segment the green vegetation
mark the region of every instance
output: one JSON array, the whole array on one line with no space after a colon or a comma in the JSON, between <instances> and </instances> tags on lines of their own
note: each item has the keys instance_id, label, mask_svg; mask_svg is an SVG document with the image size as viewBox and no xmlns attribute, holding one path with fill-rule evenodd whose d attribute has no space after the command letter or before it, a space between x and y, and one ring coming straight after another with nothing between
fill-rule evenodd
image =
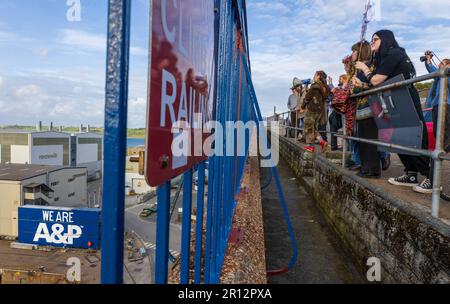
<instances>
[{"instance_id":1,"label":"green vegetation","mask_svg":"<svg viewBox=\"0 0 450 304\"><path fill-rule=\"evenodd\" d=\"M416 83L415 86L416 87L418 91L426 90L430 90L432 85L432 82L426 82L424 83Z\"/></svg>"},{"instance_id":2,"label":"green vegetation","mask_svg":"<svg viewBox=\"0 0 450 304\"><path fill-rule=\"evenodd\" d=\"M36 130L35 126L13 125L0 125L0 130L3 129L13 130L32 131ZM131 138L145 138L146 129L145 128L141 128L139 129L128 129L128 137ZM75 133L79 131L79 127L64 127L62 132ZM105 129L101 128L95 127L90 127L90 131L94 133L103 134ZM43 126L43 131L47 131L48 130L48 126ZM54 130L58 131L60 127L56 126Z\"/></svg>"},{"instance_id":3,"label":"green vegetation","mask_svg":"<svg viewBox=\"0 0 450 304\"><path fill-rule=\"evenodd\" d=\"M128 138L145 138L146 133L146 129L144 128L140 129L129 129L128 132Z\"/></svg>"}]
</instances>

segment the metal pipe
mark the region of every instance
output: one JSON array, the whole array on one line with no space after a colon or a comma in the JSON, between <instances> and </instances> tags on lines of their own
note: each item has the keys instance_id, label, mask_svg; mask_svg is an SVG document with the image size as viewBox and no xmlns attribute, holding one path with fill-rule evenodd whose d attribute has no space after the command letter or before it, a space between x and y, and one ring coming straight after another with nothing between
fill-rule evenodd
<instances>
[{"instance_id":1,"label":"metal pipe","mask_svg":"<svg viewBox=\"0 0 450 304\"><path fill-rule=\"evenodd\" d=\"M341 138L369 144L388 148L398 150L405 152L413 153L421 155L432 158L436 158L435 154L431 151L413 148L406 147L398 145L381 142L377 141L359 138L349 136L341 135L336 135L334 136L339 137Z\"/></svg>"},{"instance_id":2,"label":"metal pipe","mask_svg":"<svg viewBox=\"0 0 450 304\"><path fill-rule=\"evenodd\" d=\"M450 157L447 153L443 152L436 155L436 153L431 151L420 149L406 147L387 143L383 143L378 141L359 138L346 136L342 134L337 132L325 131L321 131L320 134L325 132L332 135L336 137L343 138L360 142L381 146L398 150L401 150L405 152L409 152L414 153L435 159L438 158L441 160L450 161ZM299 128L294 128L283 125L280 126L289 129L294 129L302 131L305 129Z\"/></svg>"},{"instance_id":3,"label":"metal pipe","mask_svg":"<svg viewBox=\"0 0 450 304\"><path fill-rule=\"evenodd\" d=\"M205 169L206 167L205 162L199 163L198 174L197 186L198 188L197 199L196 226L196 236L194 266L194 284L201 284L202 261L203 235L203 225L204 207L205 185Z\"/></svg>"},{"instance_id":4,"label":"metal pipe","mask_svg":"<svg viewBox=\"0 0 450 304\"><path fill-rule=\"evenodd\" d=\"M156 243L157 245L156 250L155 273L155 284L167 284L168 280L168 260L169 246L170 224L170 211L171 183L170 181L157 188L158 203L157 208L156 239Z\"/></svg>"},{"instance_id":5,"label":"metal pipe","mask_svg":"<svg viewBox=\"0 0 450 304\"><path fill-rule=\"evenodd\" d=\"M442 69L433 73L410 79L383 86L362 92L358 94L352 95L351 98L356 98L363 97L377 93L386 91L406 86L416 83L440 77L450 76L450 68L445 68L447 69Z\"/></svg>"},{"instance_id":6,"label":"metal pipe","mask_svg":"<svg viewBox=\"0 0 450 304\"><path fill-rule=\"evenodd\" d=\"M191 233L191 224L192 202L192 192L193 174L193 170L189 169L183 176L183 196L182 229L181 247L180 276L180 284L189 284L190 263Z\"/></svg>"},{"instance_id":7,"label":"metal pipe","mask_svg":"<svg viewBox=\"0 0 450 304\"><path fill-rule=\"evenodd\" d=\"M128 92L128 74L131 0L109 0L108 15L108 36L105 104L105 133L104 140L105 148L104 159L105 163L103 188L102 235L101 282L105 284L123 284L124 226L125 166Z\"/></svg>"},{"instance_id":8,"label":"metal pipe","mask_svg":"<svg viewBox=\"0 0 450 304\"><path fill-rule=\"evenodd\" d=\"M347 148L347 139L343 138L343 142L342 147L343 145L342 162L342 168L345 168L345 164ZM344 115L342 116L343 124L343 130L344 136L347 136L346 119Z\"/></svg>"},{"instance_id":9,"label":"metal pipe","mask_svg":"<svg viewBox=\"0 0 450 304\"><path fill-rule=\"evenodd\" d=\"M443 152L446 123L447 93L448 78L443 76L440 80L440 90L439 110L437 126L436 143L436 152L439 153ZM441 170L442 172L442 160L438 158L434 160L433 184L432 205L432 215L437 218L439 217L441 187L442 179Z\"/></svg>"}]
</instances>

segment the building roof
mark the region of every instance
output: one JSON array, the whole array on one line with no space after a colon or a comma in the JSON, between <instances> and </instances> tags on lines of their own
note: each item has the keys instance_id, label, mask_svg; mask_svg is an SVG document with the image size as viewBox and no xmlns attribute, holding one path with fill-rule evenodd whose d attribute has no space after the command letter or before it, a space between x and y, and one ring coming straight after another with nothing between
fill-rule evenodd
<instances>
[{"instance_id":1,"label":"building roof","mask_svg":"<svg viewBox=\"0 0 450 304\"><path fill-rule=\"evenodd\" d=\"M8 165L0 164L0 180L7 181L21 181L25 180L45 174L57 171L68 168L63 166L44 166L40 165L18 164L10 164Z\"/></svg>"},{"instance_id":2,"label":"building roof","mask_svg":"<svg viewBox=\"0 0 450 304\"><path fill-rule=\"evenodd\" d=\"M6 129L0 129L0 133L15 134L53 134L64 135L64 136L68 137L72 134L71 133L65 132L60 132L56 130L51 130L53 131L47 130L38 131L36 130L24 130Z\"/></svg>"},{"instance_id":3,"label":"building roof","mask_svg":"<svg viewBox=\"0 0 450 304\"><path fill-rule=\"evenodd\" d=\"M79 137L94 138L103 138L103 135L98 133L88 132L81 132L83 133L78 132L76 133L71 133L71 136Z\"/></svg>"}]
</instances>

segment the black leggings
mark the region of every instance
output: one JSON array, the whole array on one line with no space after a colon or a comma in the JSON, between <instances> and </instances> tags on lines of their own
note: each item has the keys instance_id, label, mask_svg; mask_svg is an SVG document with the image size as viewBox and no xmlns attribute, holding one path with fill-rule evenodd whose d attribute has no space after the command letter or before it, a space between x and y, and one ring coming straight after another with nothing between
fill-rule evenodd
<instances>
[{"instance_id":1,"label":"black leggings","mask_svg":"<svg viewBox=\"0 0 450 304\"><path fill-rule=\"evenodd\" d=\"M365 174L370 174L377 175L381 174L381 164L377 146L361 142L360 145L361 169L361 172ZM357 123L359 137L366 139L374 140L378 140L378 129L375 122L373 118L372 118L362 120Z\"/></svg>"},{"instance_id":2,"label":"black leggings","mask_svg":"<svg viewBox=\"0 0 450 304\"><path fill-rule=\"evenodd\" d=\"M333 111L329 118L330 126L330 131L333 132L337 133L340 128L341 130L342 126L342 116L334 111ZM333 133L331 136L331 149L333 150L337 150L338 148L337 136L336 138Z\"/></svg>"},{"instance_id":3,"label":"black leggings","mask_svg":"<svg viewBox=\"0 0 450 304\"><path fill-rule=\"evenodd\" d=\"M405 155L399 154L399 157L405 168L406 173L407 172L419 173L429 179L430 165L430 158L425 156L415 156ZM419 118L423 123L423 130L422 149L428 150L428 132L426 127L422 109L420 102L420 98L416 89L410 89L411 96L413 97L414 104Z\"/></svg>"}]
</instances>

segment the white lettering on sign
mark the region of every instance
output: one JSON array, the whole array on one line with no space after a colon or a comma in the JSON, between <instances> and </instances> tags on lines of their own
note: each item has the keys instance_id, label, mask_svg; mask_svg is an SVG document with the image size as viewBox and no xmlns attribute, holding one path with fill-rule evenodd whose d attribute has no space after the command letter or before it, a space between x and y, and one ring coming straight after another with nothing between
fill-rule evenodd
<instances>
[{"instance_id":1,"label":"white lettering on sign","mask_svg":"<svg viewBox=\"0 0 450 304\"><path fill-rule=\"evenodd\" d=\"M73 212L69 212L63 211L56 212L56 218L54 215L55 211L45 210L42 211L43 219L44 221L48 222L67 223L74 223L73 216Z\"/></svg>"},{"instance_id":2,"label":"white lettering on sign","mask_svg":"<svg viewBox=\"0 0 450 304\"><path fill-rule=\"evenodd\" d=\"M161 0L161 17L163 25L163 30L166 37L169 42L173 43L175 40L175 33L174 29L170 30L169 31L167 19L167 15L166 10L167 12L167 7L166 0ZM173 0L173 4L174 8L177 8L177 0Z\"/></svg>"},{"instance_id":3,"label":"white lettering on sign","mask_svg":"<svg viewBox=\"0 0 450 304\"><path fill-rule=\"evenodd\" d=\"M63 165L63 145L57 145L53 146L31 146L31 163L38 165Z\"/></svg>"},{"instance_id":4,"label":"white lettering on sign","mask_svg":"<svg viewBox=\"0 0 450 304\"><path fill-rule=\"evenodd\" d=\"M52 232L51 234L46 223L40 223L37 229L34 237L33 242L38 242L42 239L45 239L46 243L51 244L56 244L73 245L74 239L80 238L82 234L82 228L76 225L68 225L67 233L65 233L65 227L61 224L54 224L50 227Z\"/></svg>"},{"instance_id":5,"label":"white lettering on sign","mask_svg":"<svg viewBox=\"0 0 450 304\"><path fill-rule=\"evenodd\" d=\"M200 27L204 25L194 22L191 14L185 12L190 12L184 6L184 1L176 0L169 1L161 0L161 18L164 35L168 42L176 45L178 52L191 62L197 68L199 73L204 75L209 74L207 61L205 59L208 53L208 47L204 48L202 42L205 38L204 34L204 30ZM195 0L200 2L200 7L197 11L204 12L212 12L213 1L209 0Z\"/></svg>"},{"instance_id":6,"label":"white lettering on sign","mask_svg":"<svg viewBox=\"0 0 450 304\"><path fill-rule=\"evenodd\" d=\"M208 102L205 96L200 94L193 88L189 86L189 100L188 97L188 89L185 81L182 82L180 101L176 112L174 105L177 99L177 91L178 89L176 80L174 75L163 68L162 73L162 89L161 104L160 127L166 128L167 112L169 112L171 121L170 125L173 127L178 128L176 125L184 121L189 125L193 125L196 128L201 128L211 119L207 103ZM194 117L201 117L202 121L193 121ZM193 113L197 107L198 113Z\"/></svg>"},{"instance_id":7,"label":"white lettering on sign","mask_svg":"<svg viewBox=\"0 0 450 304\"><path fill-rule=\"evenodd\" d=\"M177 89L176 80L174 76L169 72L163 69L162 73L163 77L162 86L162 94L161 105L162 103L161 112L161 119L160 126L165 128L166 124L166 108L169 108L172 125L176 119L175 117L174 104L176 100L176 95ZM172 88L172 94L168 95L168 84L170 84Z\"/></svg>"}]
</instances>

